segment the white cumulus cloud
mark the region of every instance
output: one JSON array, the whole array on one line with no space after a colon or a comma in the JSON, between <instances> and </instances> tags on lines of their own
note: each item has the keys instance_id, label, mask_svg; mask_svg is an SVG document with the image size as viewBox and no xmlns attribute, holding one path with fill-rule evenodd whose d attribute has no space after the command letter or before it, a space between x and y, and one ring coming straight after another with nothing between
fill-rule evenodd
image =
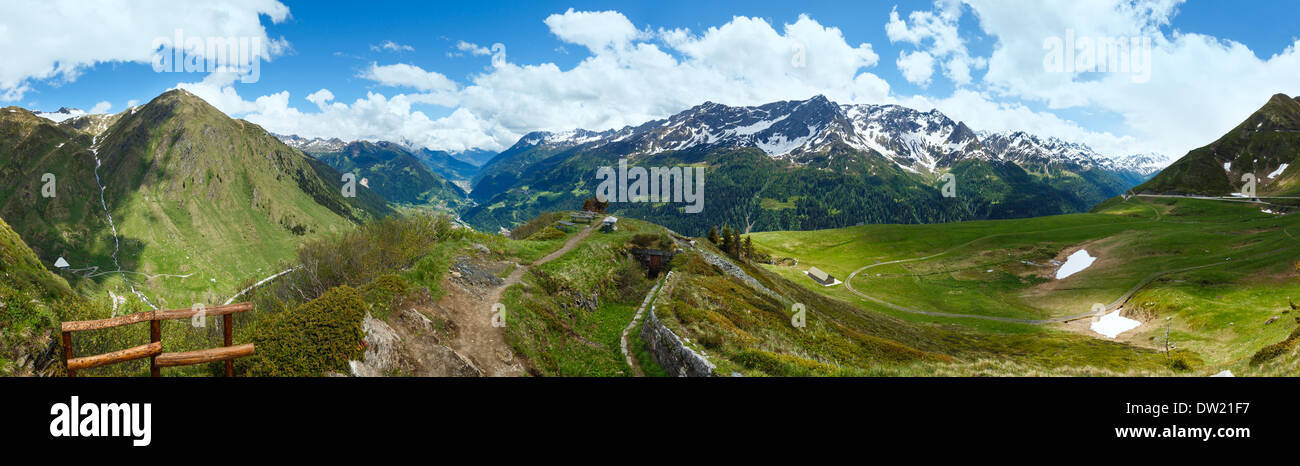
<instances>
[{"instance_id":1,"label":"white cumulus cloud","mask_svg":"<svg viewBox=\"0 0 1300 466\"><path fill-rule=\"evenodd\" d=\"M604 11L598 12L576 11L571 8L564 13L550 15L544 21L551 31L562 40L584 46L594 51L610 46L624 46L643 35L625 16L616 11Z\"/></svg>"},{"instance_id":2,"label":"white cumulus cloud","mask_svg":"<svg viewBox=\"0 0 1300 466\"><path fill-rule=\"evenodd\" d=\"M921 51L910 52L902 50L896 64L906 80L912 83L924 86L929 84L933 73L934 59L929 53Z\"/></svg>"},{"instance_id":3,"label":"white cumulus cloud","mask_svg":"<svg viewBox=\"0 0 1300 466\"><path fill-rule=\"evenodd\" d=\"M90 2L75 0L7 0L0 3L0 51L4 51L0 68L0 100L11 101L20 99L37 82L71 82L89 67L99 63L124 62L151 63L154 53L154 40L160 38L172 38L178 29L187 37L247 37L260 39L263 46L262 56L265 60L289 47L286 41L269 38L260 18L265 15L273 22L281 22L289 16L289 9L277 0L233 0L225 2L179 2L172 0L146 0Z\"/></svg>"},{"instance_id":4,"label":"white cumulus cloud","mask_svg":"<svg viewBox=\"0 0 1300 466\"><path fill-rule=\"evenodd\" d=\"M359 77L371 80L387 86L398 87L407 87L422 91L454 91L458 87L455 82L440 73L427 71L417 66L406 64L380 65L372 63L370 67L360 73Z\"/></svg>"}]
</instances>

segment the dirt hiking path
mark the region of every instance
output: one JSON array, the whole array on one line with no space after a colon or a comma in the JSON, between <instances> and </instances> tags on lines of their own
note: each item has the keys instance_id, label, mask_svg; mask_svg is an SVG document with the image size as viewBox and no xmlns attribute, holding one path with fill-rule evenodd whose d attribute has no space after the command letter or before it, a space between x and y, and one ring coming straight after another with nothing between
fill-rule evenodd
<instances>
[{"instance_id":1,"label":"dirt hiking path","mask_svg":"<svg viewBox=\"0 0 1300 466\"><path fill-rule=\"evenodd\" d=\"M594 223L568 239L562 247L529 265L519 265L504 279L503 283L480 294L450 280L443 281L450 286L448 291L438 303L439 307L449 312L456 325L455 336L448 345L455 351L471 360L484 376L522 376L527 374L523 360L516 357L505 341L504 329L493 325L494 305L500 302L506 289L521 282L523 277L531 268L554 260L573 250L595 231L598 226ZM510 310L506 309L505 315L508 322ZM452 287L461 289L452 291Z\"/></svg>"}]
</instances>

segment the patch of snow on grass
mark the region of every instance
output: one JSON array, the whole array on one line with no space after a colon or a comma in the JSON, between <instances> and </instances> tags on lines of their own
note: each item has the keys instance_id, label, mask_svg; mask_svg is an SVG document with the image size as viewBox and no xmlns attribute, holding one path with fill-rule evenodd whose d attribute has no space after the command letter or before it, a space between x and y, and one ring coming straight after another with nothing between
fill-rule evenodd
<instances>
[{"instance_id":1,"label":"patch of snow on grass","mask_svg":"<svg viewBox=\"0 0 1300 466\"><path fill-rule=\"evenodd\" d=\"M1090 256L1086 250L1081 249L1070 255L1062 266L1058 270L1055 277L1057 279L1062 279L1084 270L1092 264L1097 258Z\"/></svg>"},{"instance_id":2,"label":"patch of snow on grass","mask_svg":"<svg viewBox=\"0 0 1300 466\"><path fill-rule=\"evenodd\" d=\"M1230 168L1231 162L1225 162L1223 165L1225 171L1230 171Z\"/></svg>"},{"instance_id":3,"label":"patch of snow on grass","mask_svg":"<svg viewBox=\"0 0 1300 466\"><path fill-rule=\"evenodd\" d=\"M1270 179L1274 178L1279 175L1288 168L1288 163L1283 163L1274 171L1266 177Z\"/></svg>"},{"instance_id":4,"label":"patch of snow on grass","mask_svg":"<svg viewBox=\"0 0 1300 466\"><path fill-rule=\"evenodd\" d=\"M1105 315L1096 322L1090 324L1093 331L1112 339L1122 333L1137 327L1141 325L1141 322L1120 316L1121 309L1118 309Z\"/></svg>"}]
</instances>

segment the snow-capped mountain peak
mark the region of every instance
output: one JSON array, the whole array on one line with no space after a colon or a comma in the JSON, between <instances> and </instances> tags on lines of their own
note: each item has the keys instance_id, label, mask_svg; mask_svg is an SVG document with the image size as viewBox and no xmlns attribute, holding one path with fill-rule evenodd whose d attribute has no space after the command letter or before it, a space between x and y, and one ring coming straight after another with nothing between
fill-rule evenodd
<instances>
[{"instance_id":1,"label":"snow-capped mountain peak","mask_svg":"<svg viewBox=\"0 0 1300 466\"><path fill-rule=\"evenodd\" d=\"M278 139L279 139L287 145L305 152L323 153L328 152L337 152L342 150L348 143L338 138L304 138L297 135L283 135L271 133Z\"/></svg>"},{"instance_id":2,"label":"snow-capped mountain peak","mask_svg":"<svg viewBox=\"0 0 1300 466\"><path fill-rule=\"evenodd\" d=\"M1088 169L1093 167L1112 168L1116 164L1086 145L1019 131L977 133L961 122L953 120L935 108L925 112L897 105L837 104L820 95L801 101L782 101L756 106L733 106L706 102L666 118L616 130L592 131L579 129L559 132L532 132L520 139L515 148L544 145L557 149L588 145L592 148L611 145L611 152L629 155L644 155L672 151L699 151L726 148L754 147L775 158L789 159L799 164L817 154L835 156L837 148L880 155L906 170L919 173L937 173L962 160L998 160L1018 164L1030 171L1044 172L1055 165ZM1133 162L1149 169L1160 163L1145 159Z\"/></svg>"},{"instance_id":3,"label":"snow-capped mountain peak","mask_svg":"<svg viewBox=\"0 0 1300 466\"><path fill-rule=\"evenodd\" d=\"M32 113L38 116L48 119L57 123L62 122L68 119L77 117L87 115L87 112L74 108L62 107L57 110L52 112L45 112L37 111Z\"/></svg>"},{"instance_id":4,"label":"snow-capped mountain peak","mask_svg":"<svg viewBox=\"0 0 1300 466\"><path fill-rule=\"evenodd\" d=\"M1126 170L1138 173L1145 176L1150 176L1161 171L1174 161L1171 157L1162 154L1154 153L1144 153L1142 154L1133 154L1117 157L1111 159L1112 165L1116 170Z\"/></svg>"},{"instance_id":5,"label":"snow-capped mountain peak","mask_svg":"<svg viewBox=\"0 0 1300 466\"><path fill-rule=\"evenodd\" d=\"M1001 132L978 132L983 144L997 159L1015 163L1024 167L1033 167L1043 169L1050 165L1068 164L1087 168L1100 165L1104 166L1106 158L1085 144L1069 142L1055 137L1042 137L1022 131L1005 131Z\"/></svg>"}]
</instances>

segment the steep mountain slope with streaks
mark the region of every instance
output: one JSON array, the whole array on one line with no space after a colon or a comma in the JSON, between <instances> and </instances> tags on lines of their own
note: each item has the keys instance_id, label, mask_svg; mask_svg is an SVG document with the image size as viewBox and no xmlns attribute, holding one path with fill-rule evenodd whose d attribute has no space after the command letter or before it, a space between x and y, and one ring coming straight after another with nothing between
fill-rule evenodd
<instances>
[{"instance_id":1,"label":"steep mountain slope with streaks","mask_svg":"<svg viewBox=\"0 0 1300 466\"><path fill-rule=\"evenodd\" d=\"M0 172L8 182L0 191L0 213L33 248L44 264L51 265L61 256L70 264L64 275L78 285L146 296L153 305L185 306L232 292L241 280L274 272L277 261L290 258L303 239L343 229L392 212L380 197L362 188L356 198L343 198L339 172L287 146L256 125L231 118L190 93L174 89L146 104L111 117L69 119L58 125L15 106L0 111ZM54 197L42 196L48 180L53 181Z\"/></svg>"}]
</instances>

